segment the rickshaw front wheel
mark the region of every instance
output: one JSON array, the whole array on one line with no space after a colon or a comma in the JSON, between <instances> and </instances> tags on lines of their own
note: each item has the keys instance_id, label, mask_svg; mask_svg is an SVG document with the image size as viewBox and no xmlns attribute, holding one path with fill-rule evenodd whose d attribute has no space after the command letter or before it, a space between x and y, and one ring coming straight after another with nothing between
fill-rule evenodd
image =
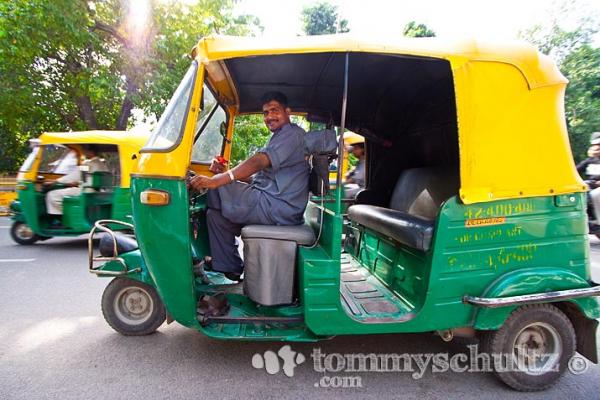
<instances>
[{"instance_id":1,"label":"rickshaw front wheel","mask_svg":"<svg viewBox=\"0 0 600 400\"><path fill-rule=\"evenodd\" d=\"M24 245L31 245L35 243L39 238L33 231L30 226L23 222L19 221L15 221L12 225L10 231L11 236L14 241L19 244Z\"/></svg>"},{"instance_id":2,"label":"rickshaw front wheel","mask_svg":"<svg viewBox=\"0 0 600 400\"><path fill-rule=\"evenodd\" d=\"M132 336L148 335L156 331L166 318L166 312L163 304L154 288L148 285L138 281L126 278L115 278L109 284L104 291L102 298L102 311L105 319L112 328L123 335Z\"/></svg>"},{"instance_id":3,"label":"rickshaw front wheel","mask_svg":"<svg viewBox=\"0 0 600 400\"><path fill-rule=\"evenodd\" d=\"M483 334L482 341L483 349L489 356L490 364L498 378L514 389L521 391L536 391L543 390L553 385L564 372L576 349L576 335L572 324L566 315L555 306L548 304L535 304L520 307L513 311L499 330L495 331L487 331Z\"/></svg>"}]
</instances>

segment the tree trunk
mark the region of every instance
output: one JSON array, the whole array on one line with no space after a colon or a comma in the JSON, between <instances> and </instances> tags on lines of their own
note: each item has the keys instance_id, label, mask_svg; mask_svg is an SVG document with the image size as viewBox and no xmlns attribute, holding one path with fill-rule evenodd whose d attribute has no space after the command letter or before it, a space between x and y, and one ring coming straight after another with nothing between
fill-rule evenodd
<instances>
[{"instance_id":1,"label":"tree trunk","mask_svg":"<svg viewBox=\"0 0 600 400\"><path fill-rule=\"evenodd\" d=\"M127 79L127 88L126 92L116 124L115 129L118 130L126 130L129 118L131 115L131 110L133 109L134 105L132 98L138 91L138 87L131 79Z\"/></svg>"},{"instance_id":2,"label":"tree trunk","mask_svg":"<svg viewBox=\"0 0 600 400\"><path fill-rule=\"evenodd\" d=\"M80 116L86 124L89 129L98 129L98 125L95 113L92 107L91 101L88 96L78 96L74 98L79 111Z\"/></svg>"}]
</instances>

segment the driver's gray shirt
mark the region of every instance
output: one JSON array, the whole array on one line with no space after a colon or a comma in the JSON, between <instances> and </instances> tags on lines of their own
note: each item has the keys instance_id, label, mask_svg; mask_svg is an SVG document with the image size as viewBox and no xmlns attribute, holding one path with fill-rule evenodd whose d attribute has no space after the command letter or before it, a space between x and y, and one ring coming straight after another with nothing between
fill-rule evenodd
<instances>
[{"instance_id":1,"label":"driver's gray shirt","mask_svg":"<svg viewBox=\"0 0 600 400\"><path fill-rule=\"evenodd\" d=\"M223 215L232 222L242 224L257 223L279 225L295 225L303 223L303 215L308 199L308 188L309 166L305 156L304 138L305 132L302 128L295 124L290 123L273 132L266 146L257 152L268 155L271 165L255 174L251 184L237 182L219 187L220 205Z\"/></svg>"}]
</instances>

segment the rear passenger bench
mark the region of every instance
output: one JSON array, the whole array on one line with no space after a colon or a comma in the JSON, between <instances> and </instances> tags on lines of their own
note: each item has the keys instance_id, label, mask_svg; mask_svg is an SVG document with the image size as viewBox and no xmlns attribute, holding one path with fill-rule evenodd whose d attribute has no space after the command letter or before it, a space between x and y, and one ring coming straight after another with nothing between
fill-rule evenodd
<instances>
[{"instance_id":1,"label":"rear passenger bench","mask_svg":"<svg viewBox=\"0 0 600 400\"><path fill-rule=\"evenodd\" d=\"M424 267L425 259L424 254L430 249L436 220L442 203L451 197L458 194L459 185L458 168L446 167L425 167L404 170L396 183L388 208L365 204L357 204L348 208L348 216L355 231L354 235L362 238L357 240L356 259L343 254L340 290L343 304L349 314L363 322L379 322L386 320L403 321L414 317L413 312L420 307L426 287L429 269Z\"/></svg>"}]
</instances>

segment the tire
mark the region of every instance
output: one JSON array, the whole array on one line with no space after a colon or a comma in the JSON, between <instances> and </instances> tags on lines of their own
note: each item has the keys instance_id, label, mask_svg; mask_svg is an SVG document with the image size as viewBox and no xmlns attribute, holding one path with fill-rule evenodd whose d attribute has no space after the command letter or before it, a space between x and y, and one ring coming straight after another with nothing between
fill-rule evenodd
<instances>
[{"instance_id":1,"label":"tire","mask_svg":"<svg viewBox=\"0 0 600 400\"><path fill-rule=\"evenodd\" d=\"M576 335L572 324L566 315L556 307L549 304L537 304L523 306L513 311L499 330L495 331L487 331L483 333L482 344L484 352L490 354L491 364L497 377L507 385L519 391L540 391L552 386L565 371L576 349ZM505 354L511 359L507 362L504 357L501 363L494 362L494 355ZM519 357L518 349L524 349ZM544 353L548 356L538 356Z\"/></svg>"},{"instance_id":2,"label":"tire","mask_svg":"<svg viewBox=\"0 0 600 400\"><path fill-rule=\"evenodd\" d=\"M116 331L127 336L138 336L147 335L155 332L158 328L166 320L166 312L163 304L154 288L148 285L138 281L126 278L114 278L104 290L101 303L103 315L107 323Z\"/></svg>"},{"instance_id":3,"label":"tire","mask_svg":"<svg viewBox=\"0 0 600 400\"><path fill-rule=\"evenodd\" d=\"M23 222L19 221L15 221L12 225L10 230L10 234L13 240L17 243L23 245L31 245L35 243L39 238L27 224Z\"/></svg>"}]
</instances>

